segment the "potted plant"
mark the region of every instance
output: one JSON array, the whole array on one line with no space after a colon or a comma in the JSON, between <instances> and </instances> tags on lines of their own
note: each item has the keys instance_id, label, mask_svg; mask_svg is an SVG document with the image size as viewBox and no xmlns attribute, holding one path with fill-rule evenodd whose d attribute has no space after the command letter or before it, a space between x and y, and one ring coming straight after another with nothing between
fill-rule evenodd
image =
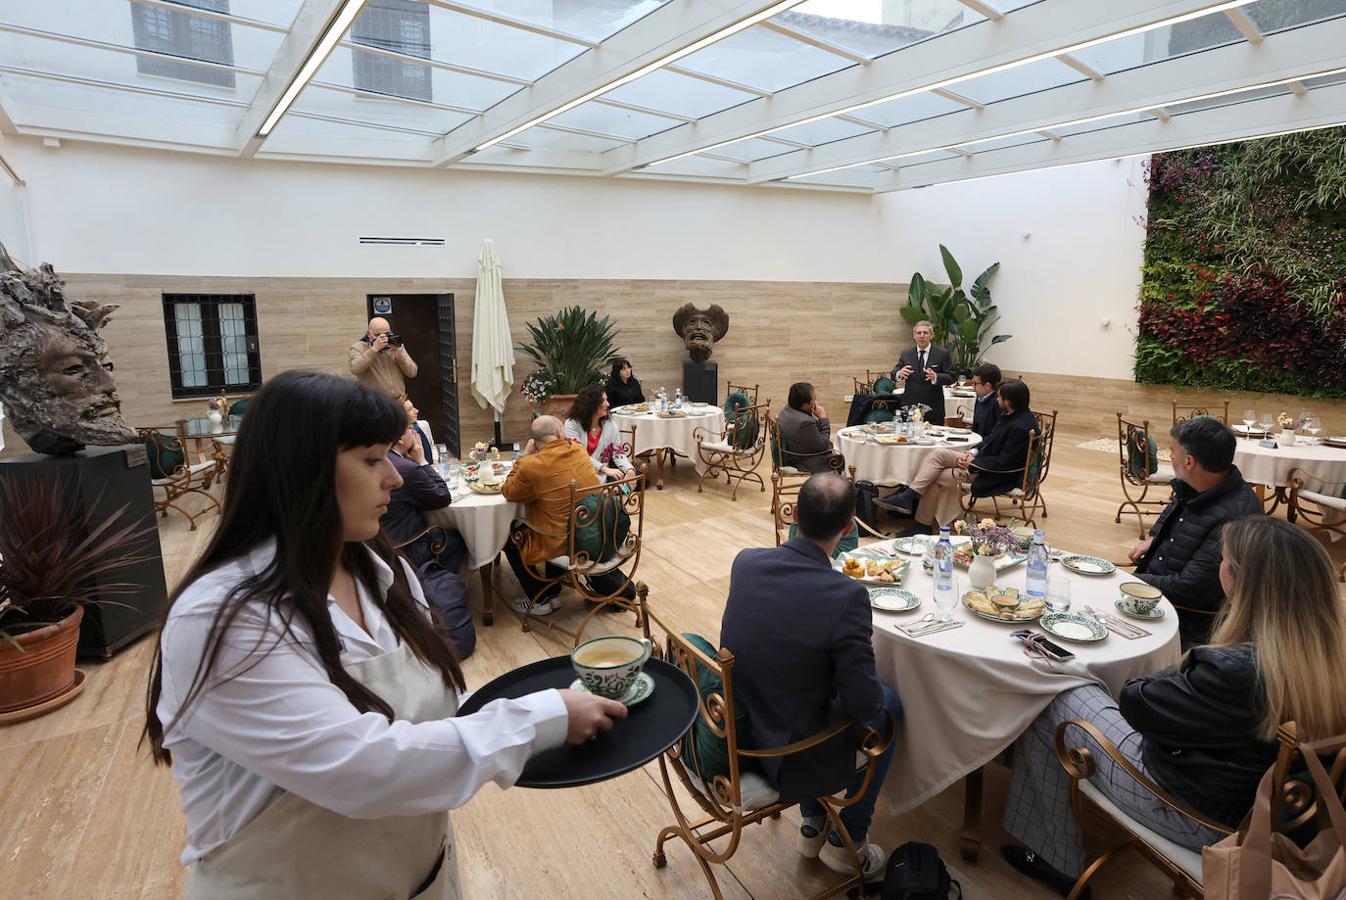
<instances>
[{"instance_id":1,"label":"potted plant","mask_svg":"<svg viewBox=\"0 0 1346 900\"><path fill-rule=\"evenodd\" d=\"M1008 334L989 335L999 316L997 308L992 302L988 283L998 270L999 262L993 263L975 279L967 293L962 288L962 269L943 244L939 247L949 282L949 287L938 289L919 273L914 273L910 281L907 304L899 309L904 321L912 325L921 320L930 320L934 329L933 343L949 350L958 371L967 374L982 362L985 349L1011 338Z\"/></svg>"},{"instance_id":2,"label":"potted plant","mask_svg":"<svg viewBox=\"0 0 1346 900\"><path fill-rule=\"evenodd\" d=\"M68 490L54 477L21 482L17 479L0 480L0 717L11 720L23 717L23 710L41 706L48 710L73 697L82 683L75 668L75 656L85 604L95 602L93 579L146 559L144 539L148 531L125 516L125 506L105 521L94 521L91 513L71 503ZM134 591L138 585L99 584L97 602L106 602L106 595Z\"/></svg>"},{"instance_id":3,"label":"potted plant","mask_svg":"<svg viewBox=\"0 0 1346 900\"><path fill-rule=\"evenodd\" d=\"M619 332L607 316L601 317L574 305L526 325L531 341L517 348L533 360L538 369L524 378L523 392L533 405L535 413L563 416L579 391L585 385L606 380L606 368L617 358L616 338Z\"/></svg>"}]
</instances>

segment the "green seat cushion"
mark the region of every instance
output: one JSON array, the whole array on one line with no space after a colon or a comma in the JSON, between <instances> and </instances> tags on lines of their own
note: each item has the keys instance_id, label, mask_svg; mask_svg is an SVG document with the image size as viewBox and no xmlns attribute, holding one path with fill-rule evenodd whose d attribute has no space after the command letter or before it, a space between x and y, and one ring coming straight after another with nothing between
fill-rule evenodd
<instances>
[{"instance_id":1,"label":"green seat cushion","mask_svg":"<svg viewBox=\"0 0 1346 900\"><path fill-rule=\"evenodd\" d=\"M175 437L156 432L146 436L145 445L152 479L161 479L169 477L179 468L185 465L186 457L179 440Z\"/></svg>"},{"instance_id":2,"label":"green seat cushion","mask_svg":"<svg viewBox=\"0 0 1346 900\"><path fill-rule=\"evenodd\" d=\"M864 422L868 424L873 424L891 422L895 417L893 410L887 407L886 402L884 406L877 408L873 408L864 416Z\"/></svg>"},{"instance_id":3,"label":"green seat cushion","mask_svg":"<svg viewBox=\"0 0 1346 900\"><path fill-rule=\"evenodd\" d=\"M613 558L624 544L630 529L630 517L617 499L606 494L594 493L579 500L576 506L586 511L577 517L577 521L584 524L577 526L575 537L576 554L585 553L591 561L601 562Z\"/></svg>"},{"instance_id":4,"label":"green seat cushion","mask_svg":"<svg viewBox=\"0 0 1346 900\"><path fill-rule=\"evenodd\" d=\"M228 414L231 416L240 416L244 415L250 403L250 398L238 399L228 407Z\"/></svg>"},{"instance_id":5,"label":"green seat cushion","mask_svg":"<svg viewBox=\"0 0 1346 900\"><path fill-rule=\"evenodd\" d=\"M839 558L842 554L858 549L859 535L858 525L853 522L851 530L841 538L833 552L832 558ZM788 538L793 539L797 536L798 526L792 522L788 534Z\"/></svg>"},{"instance_id":6,"label":"green seat cushion","mask_svg":"<svg viewBox=\"0 0 1346 900\"><path fill-rule=\"evenodd\" d=\"M752 405L748 397L742 391L736 391L727 397L724 407L726 427L732 426L731 441L734 449L745 450L756 446L760 428L760 423L756 415L746 412Z\"/></svg>"},{"instance_id":7,"label":"green seat cushion","mask_svg":"<svg viewBox=\"0 0 1346 900\"><path fill-rule=\"evenodd\" d=\"M873 393L877 395L890 394L894 392L896 386L894 381L885 375L875 380L873 388Z\"/></svg>"},{"instance_id":8,"label":"green seat cushion","mask_svg":"<svg viewBox=\"0 0 1346 900\"><path fill-rule=\"evenodd\" d=\"M1158 450L1156 442L1147 432L1139 430L1129 432L1127 451L1127 470L1130 477L1136 481L1143 481L1158 469ZM1142 438L1145 444L1142 449Z\"/></svg>"},{"instance_id":9,"label":"green seat cushion","mask_svg":"<svg viewBox=\"0 0 1346 900\"><path fill-rule=\"evenodd\" d=\"M726 739L717 736L702 716L698 715L692 729L683 740L683 759L688 769L707 782L717 775L727 776L729 772L728 744ZM711 669L698 661L694 663L698 691L703 698L713 693L723 693L723 680ZM733 724L740 741L747 732L749 721L746 707L734 696L734 709ZM719 649L703 637L692 633L683 633L681 637L698 650L712 658L716 657ZM695 753L691 752L693 742L695 746Z\"/></svg>"},{"instance_id":10,"label":"green seat cushion","mask_svg":"<svg viewBox=\"0 0 1346 900\"><path fill-rule=\"evenodd\" d=\"M1031 487L1037 484L1043 467L1045 462L1045 455L1043 443L1040 438L1034 445L1033 451L1028 465L1027 476L1027 484Z\"/></svg>"}]
</instances>

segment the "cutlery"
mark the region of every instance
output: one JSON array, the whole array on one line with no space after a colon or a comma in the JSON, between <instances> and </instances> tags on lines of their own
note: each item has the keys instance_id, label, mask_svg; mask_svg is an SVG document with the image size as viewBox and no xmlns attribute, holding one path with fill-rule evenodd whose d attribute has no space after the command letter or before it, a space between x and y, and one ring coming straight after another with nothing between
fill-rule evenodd
<instances>
[{"instance_id":1,"label":"cutlery","mask_svg":"<svg viewBox=\"0 0 1346 900\"><path fill-rule=\"evenodd\" d=\"M960 621L939 621L933 625L918 631L908 631L907 633L910 637L917 638L921 638L948 631L957 629L962 627L964 623Z\"/></svg>"},{"instance_id":2,"label":"cutlery","mask_svg":"<svg viewBox=\"0 0 1346 900\"><path fill-rule=\"evenodd\" d=\"M952 610L936 620L927 624L920 624L915 626L913 630L920 632L931 630L939 629L952 621Z\"/></svg>"},{"instance_id":3,"label":"cutlery","mask_svg":"<svg viewBox=\"0 0 1346 900\"><path fill-rule=\"evenodd\" d=\"M1095 611L1091 606L1085 605L1086 613L1110 630L1127 639L1135 639L1148 636L1150 632L1117 619L1116 617Z\"/></svg>"},{"instance_id":4,"label":"cutlery","mask_svg":"<svg viewBox=\"0 0 1346 900\"><path fill-rule=\"evenodd\" d=\"M934 612L929 612L919 619L905 627L911 630L918 630L927 626L934 618Z\"/></svg>"}]
</instances>

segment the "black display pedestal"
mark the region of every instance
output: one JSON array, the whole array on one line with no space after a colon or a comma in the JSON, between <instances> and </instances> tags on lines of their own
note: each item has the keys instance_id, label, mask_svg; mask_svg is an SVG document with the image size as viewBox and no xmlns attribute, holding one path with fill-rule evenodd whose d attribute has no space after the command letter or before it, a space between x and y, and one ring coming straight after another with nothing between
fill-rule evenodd
<instances>
[{"instance_id":1,"label":"black display pedestal","mask_svg":"<svg viewBox=\"0 0 1346 900\"><path fill-rule=\"evenodd\" d=\"M697 362L688 360L683 366L683 387L685 396L692 401L708 403L714 405L719 405L718 378L718 364L714 362Z\"/></svg>"},{"instance_id":2,"label":"black display pedestal","mask_svg":"<svg viewBox=\"0 0 1346 900\"><path fill-rule=\"evenodd\" d=\"M127 584L139 586L135 591L106 594L107 603L93 603L85 608L78 649L79 655L106 658L155 628L166 606L167 594L148 464L143 445L93 447L72 455L53 456L31 453L0 461L0 480L27 483L40 478L57 478L65 489L72 511L88 512L95 523L101 523L125 505L122 521L139 523L149 532L141 547L149 559L108 573L94 581L93 597L100 598L100 585Z\"/></svg>"}]
</instances>

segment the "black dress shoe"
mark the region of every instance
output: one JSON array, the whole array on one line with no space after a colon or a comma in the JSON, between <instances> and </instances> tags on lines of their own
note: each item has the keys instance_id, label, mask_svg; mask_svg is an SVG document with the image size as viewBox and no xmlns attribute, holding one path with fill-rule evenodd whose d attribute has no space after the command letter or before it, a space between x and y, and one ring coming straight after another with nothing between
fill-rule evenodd
<instances>
[{"instance_id":1,"label":"black dress shoe","mask_svg":"<svg viewBox=\"0 0 1346 900\"><path fill-rule=\"evenodd\" d=\"M920 500L920 495L909 488L905 488L894 496L884 499L878 499L874 500L875 505L903 516L912 516Z\"/></svg>"},{"instance_id":2,"label":"black dress shoe","mask_svg":"<svg viewBox=\"0 0 1346 900\"><path fill-rule=\"evenodd\" d=\"M1000 848L1001 855L1011 866L1022 874L1048 885L1063 896L1068 896L1075 883L1075 879L1055 869L1042 860L1031 850L1025 847L1014 845L1005 845ZM1086 886L1079 896L1079 900L1090 900L1091 888Z\"/></svg>"}]
</instances>

